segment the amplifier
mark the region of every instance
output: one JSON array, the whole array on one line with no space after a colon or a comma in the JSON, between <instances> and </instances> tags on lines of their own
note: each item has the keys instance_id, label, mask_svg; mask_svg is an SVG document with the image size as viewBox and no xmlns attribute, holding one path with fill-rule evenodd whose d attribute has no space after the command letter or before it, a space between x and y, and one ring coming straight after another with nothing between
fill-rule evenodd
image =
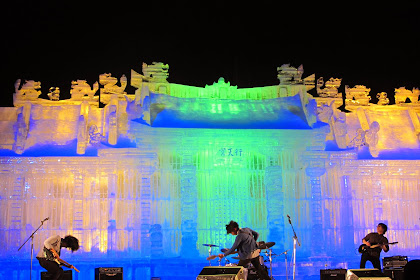
<instances>
[{"instance_id":1,"label":"amplifier","mask_svg":"<svg viewBox=\"0 0 420 280\"><path fill-rule=\"evenodd\" d=\"M66 280L72 280L72 270L64 270L63 278L61 279ZM47 272L41 272L41 280L49 280L53 279L51 274Z\"/></svg>"},{"instance_id":2,"label":"amplifier","mask_svg":"<svg viewBox=\"0 0 420 280\"><path fill-rule=\"evenodd\" d=\"M321 280L345 280L346 275L347 271L346 269L327 269L323 270L320 270L320 275Z\"/></svg>"},{"instance_id":3,"label":"amplifier","mask_svg":"<svg viewBox=\"0 0 420 280\"><path fill-rule=\"evenodd\" d=\"M95 280L122 280L123 278L123 268L121 267L98 267L100 268L95 268Z\"/></svg>"},{"instance_id":4,"label":"amplifier","mask_svg":"<svg viewBox=\"0 0 420 280\"><path fill-rule=\"evenodd\" d=\"M196 280L244 280L245 278L245 272L243 267L241 266L224 267L218 266L207 266L209 267L204 267L203 269L197 277Z\"/></svg>"},{"instance_id":5,"label":"amplifier","mask_svg":"<svg viewBox=\"0 0 420 280\"><path fill-rule=\"evenodd\" d=\"M394 256L390 257L384 257L383 260L383 266L384 268L399 267L403 267L408 263L408 259L407 256Z\"/></svg>"}]
</instances>

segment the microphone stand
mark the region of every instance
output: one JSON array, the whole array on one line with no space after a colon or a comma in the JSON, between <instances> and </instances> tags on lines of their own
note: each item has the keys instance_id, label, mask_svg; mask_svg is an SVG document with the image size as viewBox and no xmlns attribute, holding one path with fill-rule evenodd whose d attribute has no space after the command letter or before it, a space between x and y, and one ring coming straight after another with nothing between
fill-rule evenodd
<instances>
[{"instance_id":1,"label":"microphone stand","mask_svg":"<svg viewBox=\"0 0 420 280\"><path fill-rule=\"evenodd\" d=\"M301 245L299 241L295 231L289 215L287 215L289 222L292 228L294 234L293 239L293 280L295 280L296 266L296 251L297 247L296 245L297 243L300 247Z\"/></svg>"},{"instance_id":2,"label":"microphone stand","mask_svg":"<svg viewBox=\"0 0 420 280\"><path fill-rule=\"evenodd\" d=\"M41 225L33 232L19 248L18 251L20 251L23 246L31 239L31 257L30 274L30 280L32 280L32 276L33 258L33 247L34 234L43 226L44 222L48 220L50 218L47 218L41 221Z\"/></svg>"}]
</instances>

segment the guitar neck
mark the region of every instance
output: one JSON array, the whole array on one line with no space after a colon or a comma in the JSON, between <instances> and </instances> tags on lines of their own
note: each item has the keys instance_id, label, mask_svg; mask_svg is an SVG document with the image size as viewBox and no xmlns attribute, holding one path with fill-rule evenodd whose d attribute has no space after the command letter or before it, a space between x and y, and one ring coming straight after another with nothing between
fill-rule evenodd
<instances>
[{"instance_id":1,"label":"guitar neck","mask_svg":"<svg viewBox=\"0 0 420 280\"><path fill-rule=\"evenodd\" d=\"M385 245L393 245L399 243L397 242L391 242L393 243L389 243L379 244L371 245L370 248L374 248L379 247Z\"/></svg>"},{"instance_id":2,"label":"guitar neck","mask_svg":"<svg viewBox=\"0 0 420 280\"><path fill-rule=\"evenodd\" d=\"M66 266L70 268L72 265L65 261L60 258L57 258L57 259L60 263L65 265ZM74 270L78 272L80 272L77 268L73 266Z\"/></svg>"}]
</instances>

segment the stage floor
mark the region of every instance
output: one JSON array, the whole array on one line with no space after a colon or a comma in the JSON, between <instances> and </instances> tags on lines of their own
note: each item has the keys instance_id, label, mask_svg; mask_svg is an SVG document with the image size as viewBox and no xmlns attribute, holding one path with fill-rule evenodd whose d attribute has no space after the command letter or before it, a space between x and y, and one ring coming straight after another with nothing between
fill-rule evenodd
<instances>
[{"instance_id":1,"label":"stage floor","mask_svg":"<svg viewBox=\"0 0 420 280\"><path fill-rule=\"evenodd\" d=\"M187 260L179 258L165 259L158 260L126 259L113 260L95 259L82 260L74 258L68 261L76 266L81 273L73 272L73 279L78 280L91 280L95 279L95 267L123 267L123 280L145 279L148 280L152 277L159 277L163 280L194 280L204 266L210 265L204 259L192 260ZM356 256L345 257L336 257L302 258L298 259L296 269L296 279L320 279L320 269L351 268L359 268L360 257ZM10 280L25 280L29 279L30 264L30 259L16 259L12 257L13 258L0 260L0 265L2 269L0 273L0 278ZM275 279L280 280L286 279L286 270L285 259L281 257L273 260L273 275ZM40 280L40 272L45 271L38 263L35 258L33 264L32 280ZM292 269L289 255L288 266L288 279L292 279ZM218 265L218 261L212 261L212 265ZM408 259L420 259L413 256ZM367 263L367 268L371 267L371 263Z\"/></svg>"}]
</instances>

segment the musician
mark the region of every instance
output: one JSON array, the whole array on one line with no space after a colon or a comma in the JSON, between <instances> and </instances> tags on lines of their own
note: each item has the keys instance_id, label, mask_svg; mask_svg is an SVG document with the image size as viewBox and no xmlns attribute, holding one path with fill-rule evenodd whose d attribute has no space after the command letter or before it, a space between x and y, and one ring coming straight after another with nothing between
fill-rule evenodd
<instances>
[{"instance_id":1,"label":"musician","mask_svg":"<svg viewBox=\"0 0 420 280\"><path fill-rule=\"evenodd\" d=\"M387 230L387 225L383 223L379 223L377 226L377 232L373 232L368 234L364 237L362 241L364 245L370 246L378 244L382 245L376 248L373 248L362 253L360 264L360 268L364 268L367 261L371 262L374 268L381 270L380 255L381 251L388 252L389 250L389 246L384 244L388 244L388 239L384 235Z\"/></svg>"},{"instance_id":2,"label":"musician","mask_svg":"<svg viewBox=\"0 0 420 280\"><path fill-rule=\"evenodd\" d=\"M262 279L270 280L270 278L267 272L260 263L260 251L258 248L256 241L260 235L258 233L249 228L239 228L238 223L231 221L226 227L227 234L231 234L236 236L235 242L230 249L223 254L219 254L219 259L233 253L237 249L239 256L240 260L237 266L245 266L251 262L257 271L257 275Z\"/></svg>"},{"instance_id":3,"label":"musician","mask_svg":"<svg viewBox=\"0 0 420 280\"><path fill-rule=\"evenodd\" d=\"M36 257L38 260L40 265L48 271L52 276L51 280L58 280L63 279L63 270L58 263L52 260L47 260L47 254L44 250L44 248L52 253L55 258L59 257L61 252L61 248L68 248L73 252L79 250L79 240L73 236L68 235L63 238L62 239L59 235L55 235L50 237L44 241L43 245ZM74 268L71 264L68 268Z\"/></svg>"}]
</instances>

